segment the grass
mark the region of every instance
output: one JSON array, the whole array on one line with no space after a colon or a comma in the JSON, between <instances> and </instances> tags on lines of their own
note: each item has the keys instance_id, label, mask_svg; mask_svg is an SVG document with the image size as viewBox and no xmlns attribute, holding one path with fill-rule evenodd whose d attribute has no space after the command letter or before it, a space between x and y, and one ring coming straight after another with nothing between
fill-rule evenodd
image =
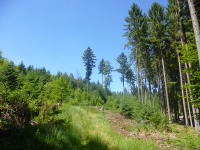
<instances>
[{"instance_id":1,"label":"grass","mask_svg":"<svg viewBox=\"0 0 200 150\"><path fill-rule=\"evenodd\" d=\"M40 124L23 129L14 129L0 134L0 150L35 150L39 149L46 150L148 150L155 150L160 149L156 146L155 141L145 139L137 139L129 138L115 132L110 125L108 121L104 119L104 114L92 107L86 107L72 106L65 104L60 109L60 113L55 116L54 121L46 123ZM193 128L183 126L175 124L170 124L169 127L170 131L159 131L149 125L132 123L134 124L126 129L129 131L135 131L141 133L153 134L166 138L162 142L169 145L173 148L187 150L196 150L200 149L200 134L196 132Z\"/></svg>"},{"instance_id":2,"label":"grass","mask_svg":"<svg viewBox=\"0 0 200 150\"><path fill-rule=\"evenodd\" d=\"M176 137L177 138L171 139L170 138L167 142L177 146L180 147L181 147L186 150L199 150L200 148L200 133L196 132L194 129L194 128L183 126L175 124L171 124L170 127L172 131L172 133L174 133Z\"/></svg>"},{"instance_id":3,"label":"grass","mask_svg":"<svg viewBox=\"0 0 200 150\"><path fill-rule=\"evenodd\" d=\"M162 142L165 146L165 144L170 146L172 148L170 149L191 150L199 150L200 148L200 133L196 132L193 128L181 125L175 124L169 124L167 129L165 130L158 130L154 128L154 127L147 124L143 124L134 122L132 125L127 128L127 130L131 132L131 131L139 133L144 133L152 136L152 139L160 137L160 139L163 139Z\"/></svg>"},{"instance_id":4,"label":"grass","mask_svg":"<svg viewBox=\"0 0 200 150\"><path fill-rule=\"evenodd\" d=\"M154 142L142 140L129 138L114 132L109 123L109 122L104 119L104 115L93 108L88 107L70 106L66 104L61 107L61 113L57 114L54 122L47 123L29 127L25 129L18 129L6 132L0 135L0 149L3 150L5 149L8 150L12 149L13 150L17 149L22 150L31 150L35 149L52 150L56 149L61 150L123 150L157 150L157 147Z\"/></svg>"}]
</instances>

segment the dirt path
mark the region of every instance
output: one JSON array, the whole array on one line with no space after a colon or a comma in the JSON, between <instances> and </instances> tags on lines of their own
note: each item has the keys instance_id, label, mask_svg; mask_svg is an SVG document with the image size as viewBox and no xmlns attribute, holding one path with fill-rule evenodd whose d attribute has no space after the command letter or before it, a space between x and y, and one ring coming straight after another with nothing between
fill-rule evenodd
<instances>
[{"instance_id":1,"label":"dirt path","mask_svg":"<svg viewBox=\"0 0 200 150\"><path fill-rule=\"evenodd\" d=\"M166 143L165 141L172 138L175 138L173 134L170 135L168 132L166 135L164 135L159 132L155 132L139 131L129 131L128 128L133 125L133 122L129 119L126 118L119 113L115 113L108 110L103 110L103 111L105 114L105 118L111 122L111 124L115 131L124 135L125 136L131 137L139 139L147 140L151 140L155 141L162 150L171 150L175 149L177 150L177 148L173 148L171 145L167 144Z\"/></svg>"}]
</instances>

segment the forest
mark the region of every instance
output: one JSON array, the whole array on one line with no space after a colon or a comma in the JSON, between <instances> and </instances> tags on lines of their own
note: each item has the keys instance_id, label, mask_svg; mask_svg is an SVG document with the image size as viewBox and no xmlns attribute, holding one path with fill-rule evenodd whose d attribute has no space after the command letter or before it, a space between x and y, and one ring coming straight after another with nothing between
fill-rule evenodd
<instances>
[{"instance_id":1,"label":"forest","mask_svg":"<svg viewBox=\"0 0 200 150\"><path fill-rule=\"evenodd\" d=\"M166 150L175 149L195 150L200 149L200 33L200 0L168 0L167 9L155 1L146 14L135 2L133 3L128 11L128 15L125 19L124 32L124 37L126 38L125 49L129 52L128 56L123 50L116 59L119 67L114 68L111 61L103 58L99 60L96 59L95 49L89 47L84 50L80 50L82 54L82 62L84 66L85 76L76 77L72 74L60 72L53 74L45 68L37 68L31 65L27 67L22 61L19 65L4 57L3 50L0 53L0 150L27 149L52 149L87 150L151 150L162 149ZM113 72L117 72L120 76L120 80L124 91L118 92L112 91L110 86L113 81L112 76ZM101 76L101 81L94 82L90 79L96 66Z\"/></svg>"}]
</instances>

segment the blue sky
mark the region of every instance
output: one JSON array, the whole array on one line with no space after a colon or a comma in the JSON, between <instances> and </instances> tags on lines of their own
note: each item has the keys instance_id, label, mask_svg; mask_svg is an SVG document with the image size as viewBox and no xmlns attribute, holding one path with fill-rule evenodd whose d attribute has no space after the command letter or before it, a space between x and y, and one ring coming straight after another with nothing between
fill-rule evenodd
<instances>
[{"instance_id":1,"label":"blue sky","mask_svg":"<svg viewBox=\"0 0 200 150\"><path fill-rule=\"evenodd\" d=\"M73 73L75 77L80 76L84 77L85 73L84 67L81 58L84 50L89 46L92 48L97 58L97 65L101 58L103 58L110 61L115 68L118 68L116 61L117 56L124 51L127 55L129 50L124 50L124 45L127 40L123 37L125 20L124 20L128 15L128 11L132 3L134 2L138 4L144 12L147 12L151 4L156 1L165 6L167 5L167 0L0 0L0 48L3 52L3 56L13 61L18 65L22 60L26 66L33 65L36 67L44 67L55 75L58 71L70 73ZM110 88L114 91L120 91L123 89L119 79L120 75L117 73L113 73L113 81ZM101 81L101 77L98 73L97 66L92 73L92 81Z\"/></svg>"}]
</instances>

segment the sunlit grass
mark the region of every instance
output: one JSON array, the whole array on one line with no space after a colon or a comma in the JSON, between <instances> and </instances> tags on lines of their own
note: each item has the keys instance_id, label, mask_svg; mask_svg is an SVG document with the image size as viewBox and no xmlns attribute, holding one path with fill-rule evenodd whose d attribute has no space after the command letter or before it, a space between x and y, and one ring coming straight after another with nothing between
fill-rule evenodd
<instances>
[{"instance_id":1,"label":"sunlit grass","mask_svg":"<svg viewBox=\"0 0 200 150\"><path fill-rule=\"evenodd\" d=\"M104 119L104 115L93 108L86 108L84 109L80 107L75 107L73 106L66 110L63 114L64 115L65 113L73 115L71 125L79 130L82 136L81 135L81 140L86 146L90 139L96 139L102 143L106 144L109 150L110 149L129 150L146 149L157 149L157 147L153 144L155 143L147 142L142 140L134 139L129 138L114 132L109 123Z\"/></svg>"},{"instance_id":2,"label":"sunlit grass","mask_svg":"<svg viewBox=\"0 0 200 150\"><path fill-rule=\"evenodd\" d=\"M152 136L152 140L153 138L157 139L159 136L162 140L163 138L162 143L165 144L169 145L172 149L191 150L199 150L200 148L200 133L199 133L193 128L192 127L175 124L169 124L167 130L158 130L154 128L154 127L147 124L137 124L135 121L131 126L127 127L127 130L131 132L135 132L140 133L140 134L145 133Z\"/></svg>"},{"instance_id":3,"label":"sunlit grass","mask_svg":"<svg viewBox=\"0 0 200 150\"><path fill-rule=\"evenodd\" d=\"M177 146L180 147L184 148L182 149L193 150L199 150L200 148L200 133L196 132L192 127L183 126L175 124L171 124L170 127L172 131L170 131L176 135L176 138L168 140L167 142Z\"/></svg>"}]
</instances>

